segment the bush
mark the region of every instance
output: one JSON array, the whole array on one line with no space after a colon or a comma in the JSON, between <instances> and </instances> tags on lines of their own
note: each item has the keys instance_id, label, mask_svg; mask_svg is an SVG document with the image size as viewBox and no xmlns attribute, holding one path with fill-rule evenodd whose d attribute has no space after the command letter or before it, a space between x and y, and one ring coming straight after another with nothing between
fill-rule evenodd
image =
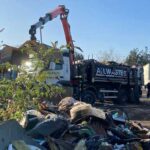
<instances>
[{"instance_id":1,"label":"bush","mask_svg":"<svg viewBox=\"0 0 150 150\"><path fill-rule=\"evenodd\" d=\"M1 69L3 65L3 67L6 71L9 68L13 69L11 70L15 70L20 74L15 80L9 79L5 79L0 80L0 104L1 102L0 111L0 120L2 121L14 118L15 119L20 120L22 117L25 111L29 109L39 109L39 100L48 100L52 97L62 94L65 91L60 87L52 85L47 85L45 81L46 81L47 75L48 75L46 69L48 64L48 60L44 62L43 64L41 60L48 59L48 57L54 49L52 48L42 53L42 49L40 49L40 55L39 52L34 50L31 46L27 46L28 52L30 54L34 54L34 58L36 63L36 70L39 66L39 63L43 65L40 65L40 72L37 73L39 74L30 74L25 70L22 68L18 69L17 66L11 65L8 63L2 64L0 67ZM27 51L25 48L23 49Z\"/></svg>"}]
</instances>

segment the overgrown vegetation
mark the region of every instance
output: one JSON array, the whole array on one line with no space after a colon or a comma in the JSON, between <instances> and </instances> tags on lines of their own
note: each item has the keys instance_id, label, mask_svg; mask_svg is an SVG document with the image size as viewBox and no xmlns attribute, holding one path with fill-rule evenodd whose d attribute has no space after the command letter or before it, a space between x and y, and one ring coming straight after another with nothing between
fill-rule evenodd
<instances>
[{"instance_id":1,"label":"overgrown vegetation","mask_svg":"<svg viewBox=\"0 0 150 150\"><path fill-rule=\"evenodd\" d=\"M18 120L20 120L22 117L25 111L29 109L39 109L39 103L43 100L50 100L50 98L56 96L60 95L65 91L60 87L46 84L46 80L49 75L47 70L49 63L50 59L53 59L53 61L62 61L57 58L50 57L55 53L56 49L56 45L52 45L54 46L50 48L42 47L44 46L39 44L37 47L37 43L31 43L26 45L21 49L23 53L26 53L29 57L29 54L32 55L31 61L32 60L34 59L34 69L30 73L24 69L25 68L15 66L8 63L2 64L0 66L1 73L5 70L9 70L10 67L12 71L16 70L19 74L19 76L15 79L16 80L3 78L0 82L0 120L2 121L14 118Z\"/></svg>"}]
</instances>

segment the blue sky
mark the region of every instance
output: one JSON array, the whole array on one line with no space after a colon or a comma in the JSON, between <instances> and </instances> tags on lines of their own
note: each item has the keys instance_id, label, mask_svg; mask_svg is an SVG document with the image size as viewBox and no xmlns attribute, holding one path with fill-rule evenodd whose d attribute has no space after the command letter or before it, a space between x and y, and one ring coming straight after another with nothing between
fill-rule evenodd
<instances>
[{"instance_id":1,"label":"blue sky","mask_svg":"<svg viewBox=\"0 0 150 150\"><path fill-rule=\"evenodd\" d=\"M80 46L84 50L84 54L86 57L93 54L95 58L100 56L100 51L106 51L112 49L115 53L121 57L127 56L130 50L134 48L144 49L145 45L146 46L150 47L150 0L0 0L0 29L5 27L4 31L0 33L0 40L7 44L14 45L12 46L20 45L24 42L30 38L28 33L30 26L38 21L39 17L41 17L61 4L65 5L70 11L69 16L69 22L71 26L71 30L72 36L75 42L75 45ZM58 41L60 45L65 43L65 39L62 28L61 23L59 17L46 24L43 30L43 42L49 44L53 41ZM39 32L37 36L39 39Z\"/></svg>"}]
</instances>

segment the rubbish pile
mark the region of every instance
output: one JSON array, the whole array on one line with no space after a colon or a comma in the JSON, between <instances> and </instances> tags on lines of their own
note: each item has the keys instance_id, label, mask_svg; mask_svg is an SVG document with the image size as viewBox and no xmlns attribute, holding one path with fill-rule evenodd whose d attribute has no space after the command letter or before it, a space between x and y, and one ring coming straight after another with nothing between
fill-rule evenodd
<instances>
[{"instance_id":1,"label":"rubbish pile","mask_svg":"<svg viewBox=\"0 0 150 150\"><path fill-rule=\"evenodd\" d=\"M26 137L30 138L30 140L26 140L20 137L13 139L11 139L9 144L7 147L8 150L68 150L72 149L77 150L135 150L150 150L150 130L144 127L140 124L138 124L129 120L127 114L119 110L115 111L104 110L93 107L89 104L76 100L70 97L65 97L67 98L62 99L58 105L59 106L53 106L47 103L42 102L40 111L35 110L31 110L27 111L24 117L20 123L22 125L18 128L24 128ZM31 144L31 140L33 144Z\"/></svg>"}]
</instances>

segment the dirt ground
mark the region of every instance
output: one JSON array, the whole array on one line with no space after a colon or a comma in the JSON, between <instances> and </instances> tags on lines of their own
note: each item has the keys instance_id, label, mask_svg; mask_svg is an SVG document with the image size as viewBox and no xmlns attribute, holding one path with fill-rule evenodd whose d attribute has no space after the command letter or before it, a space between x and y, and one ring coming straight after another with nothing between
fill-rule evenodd
<instances>
[{"instance_id":1,"label":"dirt ground","mask_svg":"<svg viewBox=\"0 0 150 150\"><path fill-rule=\"evenodd\" d=\"M112 102L106 102L105 104L101 104L97 106L100 108L114 110L119 109L127 113L127 114L129 118L129 119L134 121L139 122L144 126L150 129L150 99L144 98L145 97L141 98L140 103L141 104L135 105L131 104L121 105L117 105L110 103Z\"/></svg>"}]
</instances>

